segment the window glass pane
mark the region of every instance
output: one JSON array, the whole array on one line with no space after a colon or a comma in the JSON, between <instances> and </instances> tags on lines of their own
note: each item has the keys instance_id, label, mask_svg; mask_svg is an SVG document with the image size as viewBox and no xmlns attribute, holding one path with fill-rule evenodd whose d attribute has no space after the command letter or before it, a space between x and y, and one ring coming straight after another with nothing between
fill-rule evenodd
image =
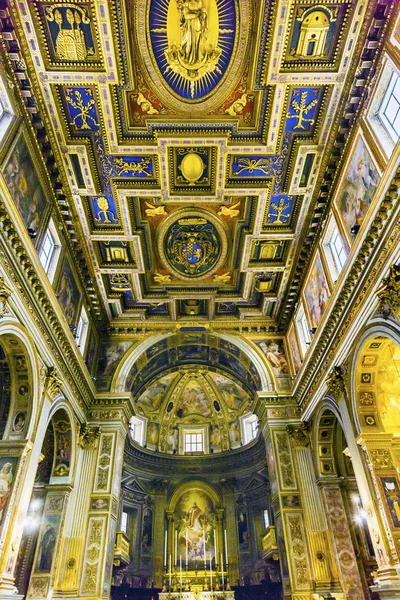
<instances>
[{"instance_id":1,"label":"window glass pane","mask_svg":"<svg viewBox=\"0 0 400 600\"><path fill-rule=\"evenodd\" d=\"M395 85L392 93L396 98L400 99L400 78L397 76L396 84Z\"/></svg>"},{"instance_id":2,"label":"window glass pane","mask_svg":"<svg viewBox=\"0 0 400 600\"><path fill-rule=\"evenodd\" d=\"M44 237L39 255L39 259L45 271L47 272L50 265L51 260L55 245L53 238L49 230L47 230Z\"/></svg>"},{"instance_id":3,"label":"window glass pane","mask_svg":"<svg viewBox=\"0 0 400 600\"><path fill-rule=\"evenodd\" d=\"M400 136L400 110L399 110L397 115L396 118L393 123L393 127L397 135Z\"/></svg>"},{"instance_id":4,"label":"window glass pane","mask_svg":"<svg viewBox=\"0 0 400 600\"><path fill-rule=\"evenodd\" d=\"M385 115L391 124L394 120L397 115L397 113L399 105L396 99L392 96L391 96L387 105L384 111Z\"/></svg>"},{"instance_id":5,"label":"window glass pane","mask_svg":"<svg viewBox=\"0 0 400 600\"><path fill-rule=\"evenodd\" d=\"M127 529L128 515L126 512L122 512L121 523L121 531L125 533L127 533Z\"/></svg>"},{"instance_id":6,"label":"window glass pane","mask_svg":"<svg viewBox=\"0 0 400 600\"><path fill-rule=\"evenodd\" d=\"M267 528L269 527L269 515L268 510L264 510L263 514L264 520L264 527Z\"/></svg>"},{"instance_id":7,"label":"window glass pane","mask_svg":"<svg viewBox=\"0 0 400 600\"><path fill-rule=\"evenodd\" d=\"M203 433L185 433L185 452L203 452Z\"/></svg>"}]
</instances>

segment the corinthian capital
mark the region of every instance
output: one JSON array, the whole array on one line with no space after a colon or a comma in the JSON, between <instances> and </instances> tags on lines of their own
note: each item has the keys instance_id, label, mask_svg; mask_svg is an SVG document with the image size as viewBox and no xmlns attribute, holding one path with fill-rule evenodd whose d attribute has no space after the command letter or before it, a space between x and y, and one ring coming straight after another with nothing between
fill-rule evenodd
<instances>
[{"instance_id":1,"label":"corinthian capital","mask_svg":"<svg viewBox=\"0 0 400 600\"><path fill-rule=\"evenodd\" d=\"M310 442L309 433L309 429L308 424L304 422L299 425L287 425L287 430L292 447L297 448L304 448L308 446Z\"/></svg>"},{"instance_id":2,"label":"corinthian capital","mask_svg":"<svg viewBox=\"0 0 400 600\"><path fill-rule=\"evenodd\" d=\"M333 395L337 400L340 396L344 396L346 392L345 378L345 374L344 370L342 366L335 366L330 372L326 381L328 392Z\"/></svg>"},{"instance_id":3,"label":"corinthian capital","mask_svg":"<svg viewBox=\"0 0 400 600\"><path fill-rule=\"evenodd\" d=\"M53 397L60 393L63 381L59 374L57 370L54 366L49 366L46 371L45 388L51 397Z\"/></svg>"},{"instance_id":4,"label":"corinthian capital","mask_svg":"<svg viewBox=\"0 0 400 600\"><path fill-rule=\"evenodd\" d=\"M90 427L85 423L80 426L79 440L79 444L83 449L88 450L93 450L96 448L98 439L100 435L100 427Z\"/></svg>"}]
</instances>

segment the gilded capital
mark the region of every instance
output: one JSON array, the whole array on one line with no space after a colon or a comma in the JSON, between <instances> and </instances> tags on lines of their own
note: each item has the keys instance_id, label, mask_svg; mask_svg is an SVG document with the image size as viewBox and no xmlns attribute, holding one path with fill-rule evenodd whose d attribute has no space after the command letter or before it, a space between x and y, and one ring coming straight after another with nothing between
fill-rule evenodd
<instances>
[{"instance_id":1,"label":"gilded capital","mask_svg":"<svg viewBox=\"0 0 400 600\"><path fill-rule=\"evenodd\" d=\"M83 449L88 450L93 450L96 448L98 439L100 435L100 427L90 427L85 423L80 426L79 440L79 444Z\"/></svg>"},{"instance_id":2,"label":"gilded capital","mask_svg":"<svg viewBox=\"0 0 400 600\"><path fill-rule=\"evenodd\" d=\"M345 381L345 375L344 370L342 366L335 366L330 372L326 381L328 392L335 396L337 399L341 396L344 396L346 392Z\"/></svg>"},{"instance_id":3,"label":"gilded capital","mask_svg":"<svg viewBox=\"0 0 400 600\"><path fill-rule=\"evenodd\" d=\"M310 442L309 432L309 428L308 424L304 422L299 425L287 425L287 432L288 432L291 445L294 448L304 448L308 446Z\"/></svg>"},{"instance_id":4,"label":"gilded capital","mask_svg":"<svg viewBox=\"0 0 400 600\"><path fill-rule=\"evenodd\" d=\"M50 366L46 368L45 389L51 397L53 397L60 393L63 381L59 374L57 370L54 366Z\"/></svg>"},{"instance_id":5,"label":"gilded capital","mask_svg":"<svg viewBox=\"0 0 400 600\"><path fill-rule=\"evenodd\" d=\"M13 290L9 287L1 276L0 277L0 318L1 318L6 314L7 310L7 301Z\"/></svg>"},{"instance_id":6,"label":"gilded capital","mask_svg":"<svg viewBox=\"0 0 400 600\"><path fill-rule=\"evenodd\" d=\"M390 268L389 275L383 279L380 287L376 292L381 302L381 306L383 314L387 319L391 313L392 313L396 319L400 317L400 265L392 265Z\"/></svg>"}]
</instances>

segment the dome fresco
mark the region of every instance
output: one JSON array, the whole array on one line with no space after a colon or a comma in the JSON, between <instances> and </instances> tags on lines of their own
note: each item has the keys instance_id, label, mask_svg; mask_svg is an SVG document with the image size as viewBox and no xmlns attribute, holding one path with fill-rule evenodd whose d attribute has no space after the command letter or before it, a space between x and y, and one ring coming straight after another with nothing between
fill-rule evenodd
<instances>
[{"instance_id":1,"label":"dome fresco","mask_svg":"<svg viewBox=\"0 0 400 600\"><path fill-rule=\"evenodd\" d=\"M242 445L239 420L242 416L251 414L253 401L249 394L231 378L219 373L197 368L173 373L155 379L147 385L136 401L137 415L147 419L146 444L148 448L159 451L173 453L177 446L178 430L185 426L203 426L207 431L210 452L218 452Z\"/></svg>"}]
</instances>

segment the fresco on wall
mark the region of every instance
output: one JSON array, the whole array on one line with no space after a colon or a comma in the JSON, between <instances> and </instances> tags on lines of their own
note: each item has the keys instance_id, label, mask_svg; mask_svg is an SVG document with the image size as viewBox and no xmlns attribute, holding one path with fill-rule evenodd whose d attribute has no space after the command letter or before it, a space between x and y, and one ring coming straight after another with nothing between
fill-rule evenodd
<instances>
[{"instance_id":1,"label":"fresco on wall","mask_svg":"<svg viewBox=\"0 0 400 600\"><path fill-rule=\"evenodd\" d=\"M228 433L230 445L233 448L239 447L241 444L241 437L239 421L235 420L236 421L231 421L228 426Z\"/></svg>"},{"instance_id":2,"label":"fresco on wall","mask_svg":"<svg viewBox=\"0 0 400 600\"><path fill-rule=\"evenodd\" d=\"M92 371L95 357L96 349L96 339L95 335L92 330L89 334L89 339L87 352L85 361L89 372L90 374Z\"/></svg>"},{"instance_id":3,"label":"fresco on wall","mask_svg":"<svg viewBox=\"0 0 400 600\"><path fill-rule=\"evenodd\" d=\"M143 518L142 535L141 546L142 544L142 549L145 553L150 551L152 546L153 532L153 515L152 511L147 507L144 512Z\"/></svg>"},{"instance_id":4,"label":"fresco on wall","mask_svg":"<svg viewBox=\"0 0 400 600\"><path fill-rule=\"evenodd\" d=\"M41 534L41 539L39 545L39 549L37 558L36 571L39 572L50 572L51 570L53 555L57 537L57 533L60 522L61 515L53 516L46 515L44 518Z\"/></svg>"},{"instance_id":5,"label":"fresco on wall","mask_svg":"<svg viewBox=\"0 0 400 600\"><path fill-rule=\"evenodd\" d=\"M215 562L215 508L211 499L204 491L194 488L182 494L177 503L174 515L177 529L177 540L178 544L177 555L182 557L183 565L186 557L186 547L188 552L188 569L194 569L200 568L204 563L204 555L206 558L206 563L209 567L210 561Z\"/></svg>"},{"instance_id":6,"label":"fresco on wall","mask_svg":"<svg viewBox=\"0 0 400 600\"><path fill-rule=\"evenodd\" d=\"M64 420L62 417L57 419L57 415L53 420L55 436L55 459L52 474L53 477L68 476L70 471L70 465L72 445L72 432L69 420Z\"/></svg>"},{"instance_id":7,"label":"fresco on wall","mask_svg":"<svg viewBox=\"0 0 400 600\"><path fill-rule=\"evenodd\" d=\"M11 196L21 215L21 217L27 229L32 229L38 232L46 210L48 203L32 159L22 133L21 133L2 172L7 186Z\"/></svg>"},{"instance_id":8,"label":"fresco on wall","mask_svg":"<svg viewBox=\"0 0 400 600\"><path fill-rule=\"evenodd\" d=\"M392 522L394 527L399 528L400 526L400 491L397 479L396 477L380 477L380 479L383 489L385 497L386 503L387 508L390 514Z\"/></svg>"},{"instance_id":9,"label":"fresco on wall","mask_svg":"<svg viewBox=\"0 0 400 600\"><path fill-rule=\"evenodd\" d=\"M160 429L160 424L156 422L149 422L147 428L146 444L149 446L157 447L159 439Z\"/></svg>"},{"instance_id":10,"label":"fresco on wall","mask_svg":"<svg viewBox=\"0 0 400 600\"><path fill-rule=\"evenodd\" d=\"M132 344L134 342L127 341L125 342L102 342L100 346L98 366L98 370L97 374L105 377L109 377L113 376L118 365L122 357Z\"/></svg>"},{"instance_id":11,"label":"fresco on wall","mask_svg":"<svg viewBox=\"0 0 400 600\"><path fill-rule=\"evenodd\" d=\"M168 431L167 440L167 452L170 453L174 454L177 452L178 448L179 433L178 428L175 426Z\"/></svg>"},{"instance_id":12,"label":"fresco on wall","mask_svg":"<svg viewBox=\"0 0 400 600\"><path fill-rule=\"evenodd\" d=\"M293 367L295 372L299 371L302 365L302 361L298 344L294 327L292 326L288 331L287 341L288 343L288 349L291 354Z\"/></svg>"},{"instance_id":13,"label":"fresco on wall","mask_svg":"<svg viewBox=\"0 0 400 600\"><path fill-rule=\"evenodd\" d=\"M19 412L15 417L13 424L13 431L16 433L20 433L24 430L26 423L26 413L24 412Z\"/></svg>"},{"instance_id":14,"label":"fresco on wall","mask_svg":"<svg viewBox=\"0 0 400 600\"><path fill-rule=\"evenodd\" d=\"M169 374L159 379L155 382L148 385L145 390L141 395L138 400L138 404L145 410L156 411L158 412L161 406L167 392L169 386L173 380L176 376L176 374Z\"/></svg>"},{"instance_id":15,"label":"fresco on wall","mask_svg":"<svg viewBox=\"0 0 400 600\"><path fill-rule=\"evenodd\" d=\"M310 320L311 328L316 328L321 320L330 296L329 287L319 254L318 252L311 268L310 273L305 290L305 298Z\"/></svg>"},{"instance_id":16,"label":"fresco on wall","mask_svg":"<svg viewBox=\"0 0 400 600\"><path fill-rule=\"evenodd\" d=\"M337 203L342 222L347 233L350 241L354 241L356 232L352 234L351 229L355 226L361 226L374 197L379 180L379 175L365 144L361 137L356 146L350 163L348 167Z\"/></svg>"},{"instance_id":17,"label":"fresco on wall","mask_svg":"<svg viewBox=\"0 0 400 600\"><path fill-rule=\"evenodd\" d=\"M18 459L14 457L4 457L0 459L0 532L2 527L11 495L16 472Z\"/></svg>"},{"instance_id":18,"label":"fresco on wall","mask_svg":"<svg viewBox=\"0 0 400 600\"><path fill-rule=\"evenodd\" d=\"M288 366L282 339L274 339L272 340L255 340L255 342L263 352L269 363L273 369L274 373L277 377L288 377Z\"/></svg>"},{"instance_id":19,"label":"fresco on wall","mask_svg":"<svg viewBox=\"0 0 400 600\"><path fill-rule=\"evenodd\" d=\"M248 395L240 387L227 378L221 375L214 373L210 373L210 376L213 380L222 394L223 399L230 410L239 410L242 406L244 401L248 400Z\"/></svg>"},{"instance_id":20,"label":"fresco on wall","mask_svg":"<svg viewBox=\"0 0 400 600\"><path fill-rule=\"evenodd\" d=\"M218 425L216 424L215 424L210 425L209 439L209 443L211 452L215 453L223 451L222 450L222 446L220 429Z\"/></svg>"},{"instance_id":21,"label":"fresco on wall","mask_svg":"<svg viewBox=\"0 0 400 600\"><path fill-rule=\"evenodd\" d=\"M209 402L203 389L196 379L191 379L186 384L179 399L177 410L177 415L182 418L183 418L191 414L199 414L205 417L210 416L211 412Z\"/></svg>"},{"instance_id":22,"label":"fresco on wall","mask_svg":"<svg viewBox=\"0 0 400 600\"><path fill-rule=\"evenodd\" d=\"M69 325L75 324L76 315L80 298L81 296L74 277L68 258L65 258L63 265L61 275L57 290L57 297Z\"/></svg>"},{"instance_id":23,"label":"fresco on wall","mask_svg":"<svg viewBox=\"0 0 400 600\"><path fill-rule=\"evenodd\" d=\"M239 546L239 550L249 549L249 540L248 525L247 512L245 508L241 507L237 513L237 526Z\"/></svg>"}]
</instances>

